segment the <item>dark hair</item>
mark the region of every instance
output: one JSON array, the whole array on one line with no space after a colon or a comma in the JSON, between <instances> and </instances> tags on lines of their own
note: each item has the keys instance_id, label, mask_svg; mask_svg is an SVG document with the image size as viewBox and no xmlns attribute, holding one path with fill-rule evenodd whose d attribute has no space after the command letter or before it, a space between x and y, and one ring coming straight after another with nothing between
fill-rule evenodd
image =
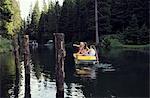
<instances>
[{"instance_id":1,"label":"dark hair","mask_svg":"<svg viewBox=\"0 0 150 98\"><path fill-rule=\"evenodd\" d=\"M88 49L88 47L87 42L84 42L85 46L84 45L84 49Z\"/></svg>"}]
</instances>

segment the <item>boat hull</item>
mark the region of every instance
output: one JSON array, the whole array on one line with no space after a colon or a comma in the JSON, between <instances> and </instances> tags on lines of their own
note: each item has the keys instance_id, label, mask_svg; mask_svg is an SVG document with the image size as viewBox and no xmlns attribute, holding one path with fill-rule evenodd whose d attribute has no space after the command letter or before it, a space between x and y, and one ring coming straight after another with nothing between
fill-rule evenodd
<instances>
[{"instance_id":1,"label":"boat hull","mask_svg":"<svg viewBox=\"0 0 150 98\"><path fill-rule=\"evenodd\" d=\"M75 64L94 64L98 63L98 61L96 57L97 56L85 56L79 55L75 53L74 52L73 56L74 54Z\"/></svg>"}]
</instances>

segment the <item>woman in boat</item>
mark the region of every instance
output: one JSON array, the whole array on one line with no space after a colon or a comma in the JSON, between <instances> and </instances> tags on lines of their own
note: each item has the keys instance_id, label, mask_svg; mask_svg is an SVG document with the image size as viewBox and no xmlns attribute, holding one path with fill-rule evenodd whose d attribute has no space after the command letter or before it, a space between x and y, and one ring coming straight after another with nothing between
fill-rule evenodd
<instances>
[{"instance_id":1,"label":"woman in boat","mask_svg":"<svg viewBox=\"0 0 150 98\"><path fill-rule=\"evenodd\" d=\"M87 43L85 42L80 42L80 45L73 44L73 46L75 46L79 48L79 51L76 53L79 55L86 55L86 54L88 50Z\"/></svg>"},{"instance_id":2,"label":"woman in boat","mask_svg":"<svg viewBox=\"0 0 150 98\"><path fill-rule=\"evenodd\" d=\"M88 55L88 53L89 49L87 44L88 43L84 42L85 45L83 49L80 53L82 53L80 54L84 56Z\"/></svg>"},{"instance_id":3,"label":"woman in boat","mask_svg":"<svg viewBox=\"0 0 150 98\"><path fill-rule=\"evenodd\" d=\"M84 42L84 46L83 49L79 50L78 54L80 55L87 56L95 56L96 54L96 50L95 52L94 46L92 46L91 44L90 49L88 47L86 42Z\"/></svg>"},{"instance_id":4,"label":"woman in boat","mask_svg":"<svg viewBox=\"0 0 150 98\"><path fill-rule=\"evenodd\" d=\"M87 52L88 54L86 55L91 56L95 56L96 54L96 52L94 48L92 47L94 46L90 46L90 50L89 48Z\"/></svg>"}]
</instances>

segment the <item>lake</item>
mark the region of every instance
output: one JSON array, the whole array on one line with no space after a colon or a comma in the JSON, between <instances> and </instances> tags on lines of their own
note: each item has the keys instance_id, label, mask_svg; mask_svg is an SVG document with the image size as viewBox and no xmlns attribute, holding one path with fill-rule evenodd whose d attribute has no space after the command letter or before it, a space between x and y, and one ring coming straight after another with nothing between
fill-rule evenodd
<instances>
[{"instance_id":1,"label":"lake","mask_svg":"<svg viewBox=\"0 0 150 98\"><path fill-rule=\"evenodd\" d=\"M67 49L67 56L65 60L65 81L64 85L65 89L64 91L65 95L65 98L103 98L130 97L149 98L149 51L143 50L132 50L122 49L100 50L99 53L100 64L95 65L90 67L86 66L92 70L90 75L77 75L75 72L75 66L71 50ZM31 83L30 87L31 89L30 93L32 98L56 98L56 91L55 74L54 51L52 47L46 48L48 47L41 47L37 48L30 48L31 56L30 54L31 70ZM21 60L20 82L19 84L15 84L16 78L16 71L15 66L14 57L12 53L4 53L0 55L0 67L1 71L0 75L1 85L1 98L16 98L14 97L24 98L24 92L25 94L24 85L24 70L23 63ZM16 85L18 85L18 91L15 90Z\"/></svg>"}]
</instances>

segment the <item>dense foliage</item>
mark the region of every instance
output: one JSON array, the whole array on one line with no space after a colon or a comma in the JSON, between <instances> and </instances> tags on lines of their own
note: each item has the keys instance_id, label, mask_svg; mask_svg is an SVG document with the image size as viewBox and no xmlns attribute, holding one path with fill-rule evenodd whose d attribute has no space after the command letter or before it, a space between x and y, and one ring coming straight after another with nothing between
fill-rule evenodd
<instances>
[{"instance_id":1,"label":"dense foliage","mask_svg":"<svg viewBox=\"0 0 150 98\"><path fill-rule=\"evenodd\" d=\"M33 29L36 32L38 32L38 37L35 37L42 42L46 42L47 40L52 38L52 34L56 32L64 33L66 37L66 42L77 41L95 41L95 7L94 9L95 4L94 1L90 0L64 0L63 4L61 7L58 2L54 3L50 2L48 6L48 11L44 9L47 7L44 7L39 20L37 20L37 18L31 17L32 21L36 20L36 23L31 23L31 25L36 24L40 21L39 22L38 31ZM147 19L148 21L148 0L143 0L145 1L139 0L102 0L98 1L98 17L99 33L99 37L104 35L117 34L121 35L119 39L123 39L121 41L125 44L148 44L149 42L149 34L148 27L149 25ZM32 15L33 16L35 12L35 10L34 9ZM34 28L34 25L30 27ZM46 6L46 4L43 5Z\"/></svg>"},{"instance_id":2,"label":"dense foliage","mask_svg":"<svg viewBox=\"0 0 150 98\"><path fill-rule=\"evenodd\" d=\"M1 0L0 3L0 34L5 37L9 38L20 31L21 21L22 21L21 18L20 13L20 9L17 1L15 0Z\"/></svg>"},{"instance_id":3,"label":"dense foliage","mask_svg":"<svg viewBox=\"0 0 150 98\"><path fill-rule=\"evenodd\" d=\"M64 0L62 7L61 5L60 7L59 2L49 2L49 4L46 4L45 0L43 0L43 6L44 4L42 11L39 10L38 0L35 4L33 10L32 8L26 21L24 21L23 27L22 31L30 35L30 39L34 39L38 40L39 43L46 43L48 40L53 38L52 36L54 32L64 33L65 37L66 43L70 42L81 41L87 41L94 42L95 40L95 5L94 0ZM101 41L104 40L104 36L105 36L113 34L117 35L119 37L117 37L119 41L125 44L149 44L149 24L147 20L148 20L148 0L97 0L98 2L98 21L99 33L99 37ZM0 3L0 33L4 36L12 35L16 33L17 33L20 28L21 21L19 7L16 1L14 0L1 0Z\"/></svg>"},{"instance_id":4,"label":"dense foliage","mask_svg":"<svg viewBox=\"0 0 150 98\"><path fill-rule=\"evenodd\" d=\"M9 40L0 36L0 53L5 52L11 51L13 48L11 44L12 43L11 40Z\"/></svg>"}]
</instances>

